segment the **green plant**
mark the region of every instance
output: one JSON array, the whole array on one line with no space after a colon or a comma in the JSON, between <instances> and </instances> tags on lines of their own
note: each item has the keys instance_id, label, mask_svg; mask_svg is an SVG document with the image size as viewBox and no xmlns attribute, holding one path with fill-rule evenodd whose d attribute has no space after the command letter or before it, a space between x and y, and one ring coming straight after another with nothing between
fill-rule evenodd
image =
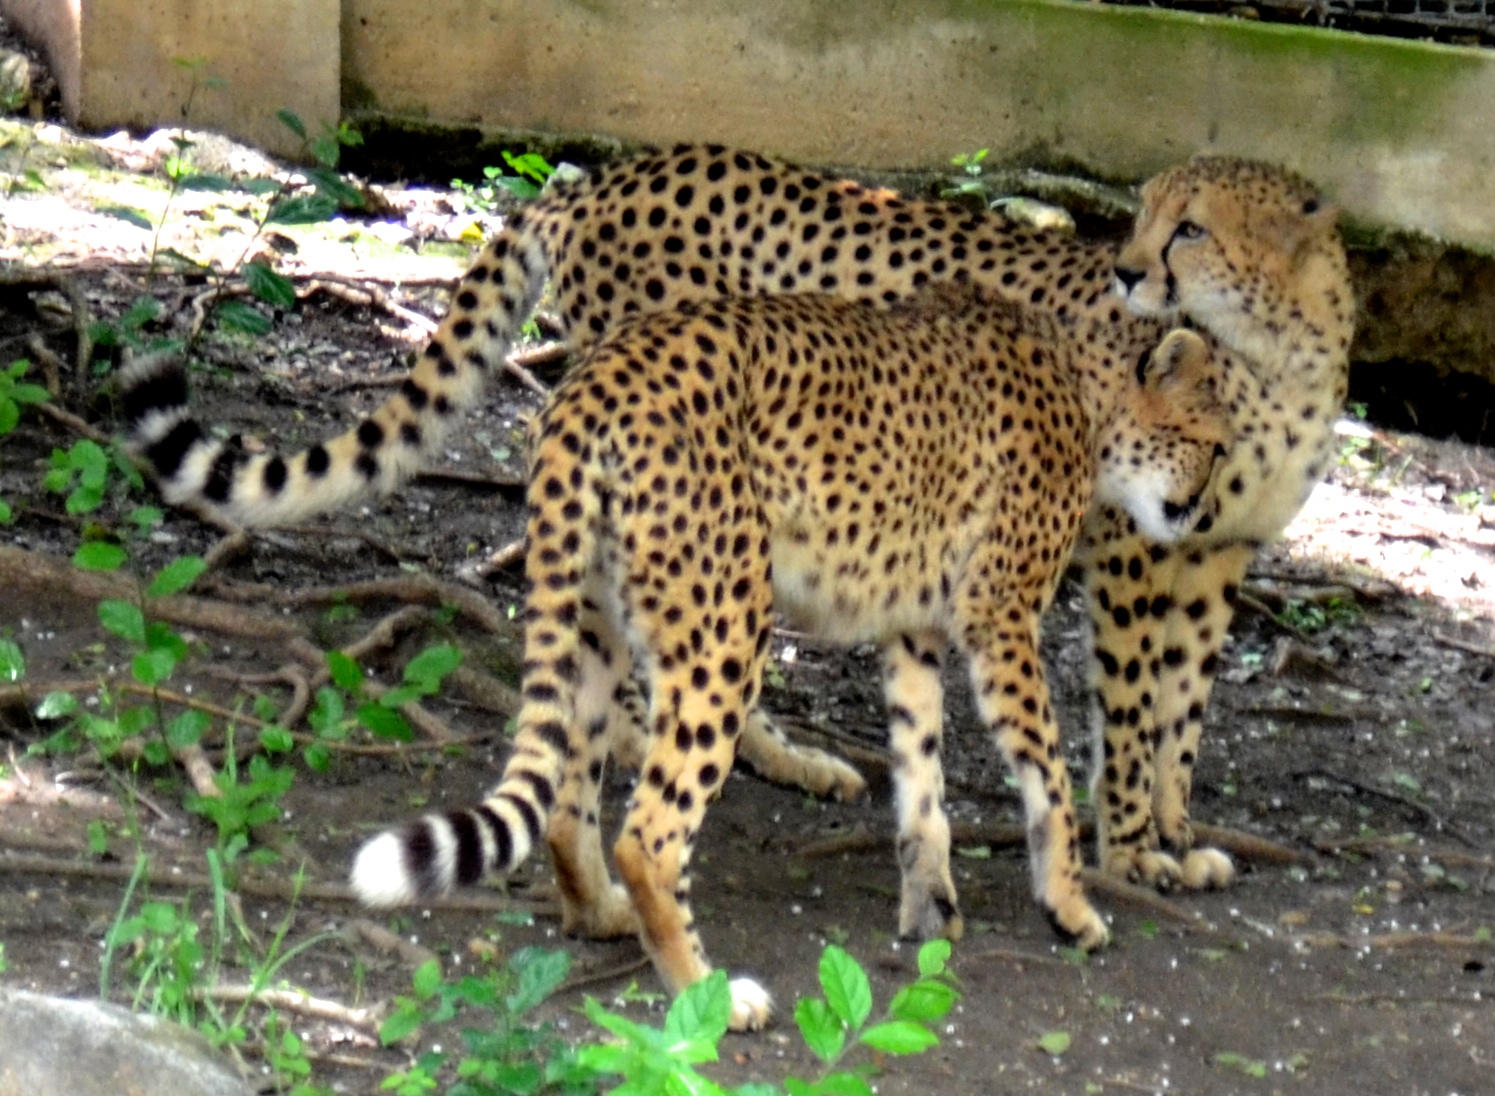
<instances>
[{"instance_id":1,"label":"green plant","mask_svg":"<svg viewBox=\"0 0 1495 1096\"><path fill-rule=\"evenodd\" d=\"M473 212L493 212L502 206L501 196L506 195L526 201L537 197L556 169L541 154L532 152L517 154L504 150L501 154L512 174L505 174L503 168L492 165L482 168L484 182L468 183L460 179L452 179L451 185L466 208Z\"/></svg>"},{"instance_id":2,"label":"green plant","mask_svg":"<svg viewBox=\"0 0 1495 1096\"><path fill-rule=\"evenodd\" d=\"M0 438L12 432L18 424L22 407L44 402L50 397L45 387L23 381L31 363L23 358L0 370ZM0 525L9 524L13 519L13 513L8 503L0 497Z\"/></svg>"},{"instance_id":3,"label":"green plant","mask_svg":"<svg viewBox=\"0 0 1495 1096\"><path fill-rule=\"evenodd\" d=\"M1251 1059L1234 1052L1220 1052L1215 1055L1214 1061L1217 1066L1238 1071L1247 1076L1255 1078L1264 1078L1267 1074L1267 1065L1264 1061Z\"/></svg>"},{"instance_id":4,"label":"green plant","mask_svg":"<svg viewBox=\"0 0 1495 1096\"><path fill-rule=\"evenodd\" d=\"M832 944L824 950L818 969L824 997L801 999L793 1014L806 1045L825 1066L816 1080L786 1077L783 1088L754 1082L731 1090L736 1096L769 1096L786 1091L789 1096L871 1096L871 1062L841 1069L844 1058L859 1046L881 1054L921 1054L940 1042L931 1024L947 1015L959 996L946 966L950 950L948 941L938 940L923 944L918 955L919 978L896 992L879 1022L869 1025L872 1007L871 985L864 969L844 950ZM613 1035L617 1042L582 1047L580 1064L602 1076L621 1076L624 1082L609 1091L616 1096L651 1096L659 1092L689 1093L693 1096L724 1096L728 1091L694 1070L696 1065L718 1059L718 1043L726 1031L731 1008L730 990L725 974L719 971L688 988L672 1003L662 1030L638 1024L587 999L587 1017Z\"/></svg>"},{"instance_id":5,"label":"green plant","mask_svg":"<svg viewBox=\"0 0 1495 1096\"><path fill-rule=\"evenodd\" d=\"M568 953L527 947L514 954L504 965L451 983L443 981L438 964L432 960L416 970L413 980L413 997L397 997L394 1010L381 1027L380 1038L387 1045L410 1037L424 1024L448 1022L463 1014L478 1017L477 1022L461 1028L462 1055L435 1050L422 1055L411 1068L388 1076L380 1087L401 1096L416 1096L437 1089L440 1075L449 1066L457 1081L445 1090L449 1096L525 1096L538 1092L585 1093L595 1091L574 1050L549 1023L529 1024L526 1015L555 991L570 969Z\"/></svg>"},{"instance_id":6,"label":"green plant","mask_svg":"<svg viewBox=\"0 0 1495 1096\"><path fill-rule=\"evenodd\" d=\"M951 159L952 165L959 169L964 178L951 187L944 188L941 192L941 197L950 198L966 195L986 196L985 184L982 179L983 163L989 152L988 148L982 148L971 153L958 154Z\"/></svg>"},{"instance_id":7,"label":"green plant","mask_svg":"<svg viewBox=\"0 0 1495 1096\"><path fill-rule=\"evenodd\" d=\"M318 689L308 721L322 742L343 740L352 727L360 726L379 737L400 741L411 741L413 734L408 722L398 709L407 703L438 693L444 678L461 664L461 650L451 644L435 644L418 653L405 667L400 685L375 695L361 667L352 659L338 651L327 652L327 665L332 684ZM327 746L317 742L307 749L307 764L317 771L325 770L328 758Z\"/></svg>"}]
</instances>

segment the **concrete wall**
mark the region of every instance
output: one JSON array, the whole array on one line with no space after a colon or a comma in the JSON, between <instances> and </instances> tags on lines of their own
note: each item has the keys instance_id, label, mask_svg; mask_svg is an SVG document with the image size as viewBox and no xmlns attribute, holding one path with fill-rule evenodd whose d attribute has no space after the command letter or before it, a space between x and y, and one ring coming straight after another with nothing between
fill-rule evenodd
<instances>
[{"instance_id":1,"label":"concrete wall","mask_svg":"<svg viewBox=\"0 0 1495 1096\"><path fill-rule=\"evenodd\" d=\"M344 0L345 90L375 112L429 120L568 133L602 133L652 143L705 137L762 149L806 161L878 168L938 168L954 153L990 146L993 161L1074 167L1133 181L1198 150L1242 154L1291 164L1326 186L1355 216L1495 249L1495 53L1159 11L1052 0L755 0L442 0L438 49L430 9L400 0Z\"/></svg>"},{"instance_id":2,"label":"concrete wall","mask_svg":"<svg viewBox=\"0 0 1495 1096\"><path fill-rule=\"evenodd\" d=\"M0 0L0 9L56 40L51 49L71 116L86 126L176 124L192 77L172 59L201 57L226 86L197 95L191 117L284 153L293 145L272 114L289 105L314 124L349 110L443 125L614 137L656 143L709 138L771 151L811 163L880 168L942 168L952 154L989 146L992 162L1068 167L1130 182L1199 150L1229 152L1285 162L1320 182L1357 218L1495 250L1495 52L1059 0L423 0Z\"/></svg>"},{"instance_id":3,"label":"concrete wall","mask_svg":"<svg viewBox=\"0 0 1495 1096\"><path fill-rule=\"evenodd\" d=\"M301 144L274 116L283 107L297 112L313 131L340 118L339 0L0 0L0 7L30 38L44 45L59 83L65 111L74 124L97 130L181 125L185 115L195 128L220 129L250 143L284 155L294 155Z\"/></svg>"}]
</instances>

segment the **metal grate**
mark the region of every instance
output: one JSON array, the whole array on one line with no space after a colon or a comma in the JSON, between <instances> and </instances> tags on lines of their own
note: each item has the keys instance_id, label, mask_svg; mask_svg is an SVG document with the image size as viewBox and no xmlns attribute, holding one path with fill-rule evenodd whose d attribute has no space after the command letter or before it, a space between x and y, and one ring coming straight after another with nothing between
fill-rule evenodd
<instances>
[{"instance_id":1,"label":"metal grate","mask_svg":"<svg viewBox=\"0 0 1495 1096\"><path fill-rule=\"evenodd\" d=\"M1495 0L1108 0L1108 2L1263 19L1267 21L1296 23L1398 37L1429 38L1445 42L1495 46Z\"/></svg>"}]
</instances>

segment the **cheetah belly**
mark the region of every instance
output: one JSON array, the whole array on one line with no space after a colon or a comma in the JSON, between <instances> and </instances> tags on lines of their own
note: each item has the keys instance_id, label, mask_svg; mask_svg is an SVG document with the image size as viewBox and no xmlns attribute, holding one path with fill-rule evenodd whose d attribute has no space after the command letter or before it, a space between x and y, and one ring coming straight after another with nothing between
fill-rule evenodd
<instances>
[{"instance_id":1,"label":"cheetah belly","mask_svg":"<svg viewBox=\"0 0 1495 1096\"><path fill-rule=\"evenodd\" d=\"M776 524L770 540L775 612L783 622L827 640L843 644L880 643L905 633L941 627L947 602L941 594L939 561L929 561L921 549L910 549L899 563L889 567L884 556L876 552L827 546L824 530L811 531L795 521Z\"/></svg>"}]
</instances>

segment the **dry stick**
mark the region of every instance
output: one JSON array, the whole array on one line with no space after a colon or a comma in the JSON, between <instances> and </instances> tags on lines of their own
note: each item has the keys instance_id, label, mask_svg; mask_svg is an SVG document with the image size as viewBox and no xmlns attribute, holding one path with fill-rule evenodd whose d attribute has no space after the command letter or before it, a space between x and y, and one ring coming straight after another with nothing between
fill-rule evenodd
<instances>
[{"instance_id":1,"label":"dry stick","mask_svg":"<svg viewBox=\"0 0 1495 1096\"><path fill-rule=\"evenodd\" d=\"M1495 648L1467 641L1435 631L1430 634L1436 642L1449 647L1486 658L1495 659Z\"/></svg>"},{"instance_id":2,"label":"dry stick","mask_svg":"<svg viewBox=\"0 0 1495 1096\"><path fill-rule=\"evenodd\" d=\"M139 595L136 583L126 576L111 573L84 571L44 555L0 544L0 589L39 589L92 601L118 598L133 600ZM218 599L210 599L189 595L175 595L150 600L150 611L154 617L176 625L246 638L284 643L305 636L303 629L294 622L235 606Z\"/></svg>"},{"instance_id":3,"label":"dry stick","mask_svg":"<svg viewBox=\"0 0 1495 1096\"><path fill-rule=\"evenodd\" d=\"M1163 897L1151 888L1134 884L1097 869L1081 868L1081 876L1087 887L1094 891L1145 910L1184 927L1191 932L1213 933L1218 931L1199 915Z\"/></svg>"},{"instance_id":4,"label":"dry stick","mask_svg":"<svg viewBox=\"0 0 1495 1096\"><path fill-rule=\"evenodd\" d=\"M346 922L345 929L348 933L361 939L382 953L393 954L411 967L419 967L428 962L439 961L435 952L412 942L367 918L352 918Z\"/></svg>"},{"instance_id":5,"label":"dry stick","mask_svg":"<svg viewBox=\"0 0 1495 1096\"><path fill-rule=\"evenodd\" d=\"M1370 852L1387 852L1413 856L1442 863L1449 866L1461 868L1474 868L1495 871L1495 858L1448 850L1432 849L1414 846L1407 841L1394 837L1369 837L1365 838L1323 838L1314 840L1314 847L1320 852L1327 855L1341 855L1345 853Z\"/></svg>"},{"instance_id":6,"label":"dry stick","mask_svg":"<svg viewBox=\"0 0 1495 1096\"><path fill-rule=\"evenodd\" d=\"M379 1021L375 1010L364 1008L350 1008L333 1001L313 997L295 990L257 988L251 985L219 985L194 987L191 992L192 999L233 1004L250 1002L269 1008L298 1013L310 1017L373 1030L377 1028Z\"/></svg>"},{"instance_id":7,"label":"dry stick","mask_svg":"<svg viewBox=\"0 0 1495 1096\"><path fill-rule=\"evenodd\" d=\"M1310 947L1336 947L1350 949L1372 948L1379 949L1395 949L1423 945L1464 949L1468 948L1489 949L1495 946L1495 940L1481 935L1467 935L1436 931L1426 932L1403 931L1362 936L1347 936L1331 933L1312 933L1292 934L1282 938L1290 943Z\"/></svg>"},{"instance_id":8,"label":"dry stick","mask_svg":"<svg viewBox=\"0 0 1495 1096\"><path fill-rule=\"evenodd\" d=\"M0 874L61 876L109 881L128 881L136 870L131 864L82 861L44 856L0 852ZM298 887L293 880L277 880L254 876L240 878L234 890L246 897L285 901L303 900L357 904L361 900L349 885L307 882ZM554 901L469 892L422 900L421 909L486 913L519 910L543 917L559 916ZM160 868L152 864L146 871L144 880L154 887L184 889L210 889L216 884L208 875Z\"/></svg>"},{"instance_id":9,"label":"dry stick","mask_svg":"<svg viewBox=\"0 0 1495 1096\"><path fill-rule=\"evenodd\" d=\"M84 420L50 402L31 405L36 412L71 431L89 439L103 446L107 446L110 441L109 435L99 430Z\"/></svg>"},{"instance_id":10,"label":"dry stick","mask_svg":"<svg viewBox=\"0 0 1495 1096\"><path fill-rule=\"evenodd\" d=\"M1311 863L1313 856L1280 843L1239 830L1201 823L1193 823L1194 837L1201 843L1217 847L1250 861L1287 865Z\"/></svg>"},{"instance_id":11,"label":"dry stick","mask_svg":"<svg viewBox=\"0 0 1495 1096\"><path fill-rule=\"evenodd\" d=\"M651 960L645 955L623 964L596 972L580 975L567 980L556 989L556 996L569 993L587 986L603 983L630 976L648 968Z\"/></svg>"},{"instance_id":12,"label":"dry stick","mask_svg":"<svg viewBox=\"0 0 1495 1096\"><path fill-rule=\"evenodd\" d=\"M438 325L431 319L391 300L383 289L375 286L357 286L325 278L312 278L297 294L298 298L304 299L319 291L357 305L376 307L418 329L427 337L434 333Z\"/></svg>"}]
</instances>

